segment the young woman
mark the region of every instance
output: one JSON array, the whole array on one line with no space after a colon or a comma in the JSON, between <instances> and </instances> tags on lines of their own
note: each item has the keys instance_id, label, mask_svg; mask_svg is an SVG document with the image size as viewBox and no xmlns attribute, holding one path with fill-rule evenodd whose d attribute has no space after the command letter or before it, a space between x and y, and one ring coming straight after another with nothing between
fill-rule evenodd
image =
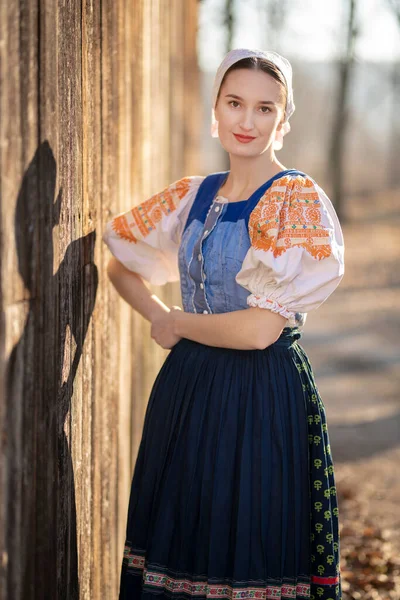
<instances>
[{"instance_id":1,"label":"young woman","mask_svg":"<svg viewBox=\"0 0 400 600\"><path fill-rule=\"evenodd\" d=\"M229 154L230 170L204 176L186 176L107 223L103 238L112 253L107 274L122 297L151 322L151 338L170 351L157 376L149 398L132 483L119 600L164 596L170 598L310 598L334 600L341 599L338 512L333 465L324 408L307 355L299 343L307 313L322 304L338 285L344 273L344 242L337 215L324 191L309 174L283 166L274 155L290 127L288 121L294 110L291 65L285 58L272 51L234 49L225 56L215 76L211 132ZM180 280L183 307L166 307L142 281L158 284Z\"/></svg>"}]
</instances>

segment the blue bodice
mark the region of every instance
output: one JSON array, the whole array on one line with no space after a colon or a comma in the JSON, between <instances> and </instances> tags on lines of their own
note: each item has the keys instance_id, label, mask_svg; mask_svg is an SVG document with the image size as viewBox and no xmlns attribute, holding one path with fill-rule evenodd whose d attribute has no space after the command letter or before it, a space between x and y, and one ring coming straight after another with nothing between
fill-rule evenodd
<instances>
[{"instance_id":1,"label":"blue bodice","mask_svg":"<svg viewBox=\"0 0 400 600\"><path fill-rule=\"evenodd\" d=\"M262 185L246 200L229 203L215 197L229 174L229 171L211 174L204 179L200 186L185 224L178 254L183 311L195 313L223 313L248 308L246 300L250 292L236 282L235 277L241 268L244 258L250 247L250 239L248 231L248 224L250 215L260 199L276 178L291 174L306 175L302 172L294 169L288 169L277 174ZM297 325L304 324L304 318L301 313L296 313Z\"/></svg>"}]
</instances>

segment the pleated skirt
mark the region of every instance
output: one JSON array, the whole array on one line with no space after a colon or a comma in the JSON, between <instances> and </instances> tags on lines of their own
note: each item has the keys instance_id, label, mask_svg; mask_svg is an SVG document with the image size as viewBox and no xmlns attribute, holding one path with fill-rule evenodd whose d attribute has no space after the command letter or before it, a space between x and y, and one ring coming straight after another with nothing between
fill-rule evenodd
<instances>
[{"instance_id":1,"label":"pleated skirt","mask_svg":"<svg viewBox=\"0 0 400 600\"><path fill-rule=\"evenodd\" d=\"M303 332L297 328L284 328L278 341L262 350L242 350L213 347L183 338L169 352L153 384L145 415L142 436L134 469L128 511L124 555L121 567L119 600L159 597L178 598L217 598L240 599L289 598L331 600L341 600L339 517L332 458L324 406L316 385L308 357L299 342Z\"/></svg>"}]
</instances>

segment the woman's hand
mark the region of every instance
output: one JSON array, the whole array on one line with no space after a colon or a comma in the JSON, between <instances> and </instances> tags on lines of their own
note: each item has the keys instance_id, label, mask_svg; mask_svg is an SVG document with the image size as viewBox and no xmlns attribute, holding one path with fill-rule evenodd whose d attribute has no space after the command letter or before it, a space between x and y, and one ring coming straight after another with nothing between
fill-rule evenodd
<instances>
[{"instance_id":1,"label":"woman's hand","mask_svg":"<svg viewBox=\"0 0 400 600\"><path fill-rule=\"evenodd\" d=\"M170 310L158 314L151 322L151 336L163 349L170 349L182 338L174 333L175 325L175 311L181 311L181 308L177 306L172 306Z\"/></svg>"}]
</instances>

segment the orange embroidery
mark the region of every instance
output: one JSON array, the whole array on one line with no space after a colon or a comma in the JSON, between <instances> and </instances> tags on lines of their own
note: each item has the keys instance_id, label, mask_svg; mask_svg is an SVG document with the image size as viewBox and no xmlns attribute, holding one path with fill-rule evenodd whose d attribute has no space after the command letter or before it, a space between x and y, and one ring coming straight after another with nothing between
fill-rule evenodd
<instances>
[{"instance_id":1,"label":"orange embroidery","mask_svg":"<svg viewBox=\"0 0 400 600\"><path fill-rule=\"evenodd\" d=\"M116 216L112 221L111 225L113 230L117 233L118 237L126 240L127 241L136 243L137 239L132 232L128 224L128 221L125 215Z\"/></svg>"},{"instance_id":2,"label":"orange embroidery","mask_svg":"<svg viewBox=\"0 0 400 600\"><path fill-rule=\"evenodd\" d=\"M190 177L184 177L166 188L125 213L117 216L113 219L111 224L112 228L121 239L135 243L139 240L144 238L152 231L156 228L156 224L160 222L164 215L168 215L176 209L182 199L189 190L191 179Z\"/></svg>"},{"instance_id":3,"label":"orange embroidery","mask_svg":"<svg viewBox=\"0 0 400 600\"><path fill-rule=\"evenodd\" d=\"M262 197L251 214L249 221L249 232L252 245L255 249L271 250L275 257L282 255L289 248L296 246L303 247L315 258L320 260L329 256L332 252L328 230L321 222L321 202L312 180L307 177L298 175L293 178L286 176L276 180Z\"/></svg>"}]
</instances>

